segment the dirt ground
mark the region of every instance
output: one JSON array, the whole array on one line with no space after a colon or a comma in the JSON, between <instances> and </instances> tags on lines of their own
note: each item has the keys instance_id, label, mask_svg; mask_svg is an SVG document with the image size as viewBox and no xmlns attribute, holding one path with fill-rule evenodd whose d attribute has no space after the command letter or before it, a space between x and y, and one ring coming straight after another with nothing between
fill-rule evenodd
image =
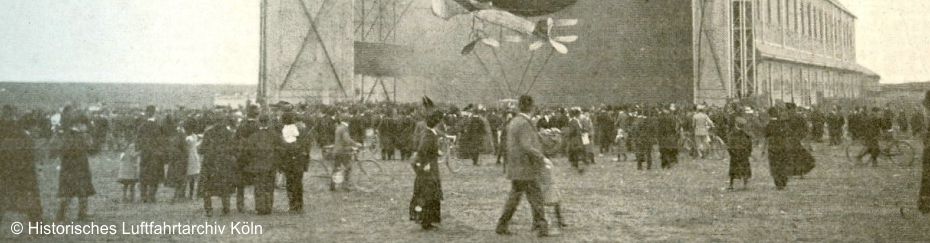
<instances>
[{"instance_id":1,"label":"dirt ground","mask_svg":"<svg viewBox=\"0 0 930 243\"><path fill-rule=\"evenodd\" d=\"M252 211L208 218L204 214L200 200L170 204L168 200L173 189L161 187L158 204L119 203L120 186L116 181L118 163L114 154L104 154L93 159L94 185L99 193L90 200L94 224L137 224L143 221L169 224L251 222L263 227L263 235L222 235L196 236L184 235L34 236L12 235L9 229L12 221L23 220L21 215L7 214L0 235L2 240L75 241L137 241L153 239L157 241L283 241L342 242L549 242L739 241L768 242L799 241L815 242L930 241L930 218L915 211L920 169L919 162L910 167L883 164L876 168L850 164L842 155L842 149L816 145L817 168L803 178L792 178L786 191L775 191L766 160L752 160L753 177L747 190L726 191L728 161L686 160L670 170L637 171L634 162L614 162L612 156L598 157L598 162L581 175L571 171L565 158L556 158L556 176L563 195L563 209L569 225L560 236L538 239L530 232L531 220L528 204L523 201L511 224L512 237L494 234L494 227L509 189L509 183L502 175L501 167L493 165L491 156L484 157L483 167L465 166L461 175L442 171L445 199L442 203L443 223L437 231L422 232L418 226L407 220L407 208L412 191L413 175L406 161L381 161L385 175L379 178L381 187L375 192L330 192L320 169L312 168L305 179L307 212L302 215L287 214L285 193L282 189L275 192L275 212L268 216L258 216ZM57 161L41 161L39 167L45 219L51 219L56 209ZM247 208L253 208L248 194Z\"/></svg>"}]
</instances>

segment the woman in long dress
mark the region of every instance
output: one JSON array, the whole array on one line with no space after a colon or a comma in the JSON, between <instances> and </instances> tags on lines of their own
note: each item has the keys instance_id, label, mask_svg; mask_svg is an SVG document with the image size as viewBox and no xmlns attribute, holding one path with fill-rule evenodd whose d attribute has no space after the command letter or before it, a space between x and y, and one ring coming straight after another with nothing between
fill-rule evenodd
<instances>
[{"instance_id":1,"label":"woman in long dress","mask_svg":"<svg viewBox=\"0 0 930 243\"><path fill-rule=\"evenodd\" d=\"M439 150L439 134L435 129L437 124L441 121L443 114L437 111L429 115L427 119L426 124L429 129L422 138L414 160L413 168L416 173L412 203L413 208L410 219L421 225L422 229L427 230L435 228L433 224L441 222L441 200L443 200L443 195L440 177L438 160L440 155Z\"/></svg>"}]
</instances>

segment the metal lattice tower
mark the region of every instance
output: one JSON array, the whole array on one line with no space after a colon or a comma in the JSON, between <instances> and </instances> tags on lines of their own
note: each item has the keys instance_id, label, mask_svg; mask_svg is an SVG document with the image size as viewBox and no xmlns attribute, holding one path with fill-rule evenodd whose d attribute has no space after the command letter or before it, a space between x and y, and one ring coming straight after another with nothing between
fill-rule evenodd
<instances>
[{"instance_id":1,"label":"metal lattice tower","mask_svg":"<svg viewBox=\"0 0 930 243\"><path fill-rule=\"evenodd\" d=\"M384 44L402 46L398 41L399 28L403 21L404 17L412 8L416 0L354 0L355 4L353 19L355 41L363 43ZM392 101L397 99L397 90L399 75L381 75L377 76L364 74L356 71L355 78L358 82L354 89L358 100L363 102L377 100Z\"/></svg>"}]
</instances>

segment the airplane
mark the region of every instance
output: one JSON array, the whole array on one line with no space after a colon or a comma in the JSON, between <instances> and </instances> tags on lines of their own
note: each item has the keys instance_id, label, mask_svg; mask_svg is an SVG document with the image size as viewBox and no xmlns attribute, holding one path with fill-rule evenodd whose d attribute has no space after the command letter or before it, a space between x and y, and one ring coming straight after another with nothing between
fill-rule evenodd
<instances>
[{"instance_id":1,"label":"airplane","mask_svg":"<svg viewBox=\"0 0 930 243\"><path fill-rule=\"evenodd\" d=\"M547 18L537 21L532 21L527 17L535 17L555 13L575 4L578 0L432 0L432 11L437 17L447 20L460 15L470 14L476 18L517 32L535 39L533 43L529 45L529 50L534 51L540 49L547 41L558 53L567 54L569 49L562 43L575 42L579 37L574 35L550 37L553 27L577 26L578 19L565 19L555 20L551 18ZM500 47L500 42L494 38L479 35L462 49L463 56L470 53L479 42L492 47ZM504 40L510 42L523 42L523 36L506 36Z\"/></svg>"}]
</instances>

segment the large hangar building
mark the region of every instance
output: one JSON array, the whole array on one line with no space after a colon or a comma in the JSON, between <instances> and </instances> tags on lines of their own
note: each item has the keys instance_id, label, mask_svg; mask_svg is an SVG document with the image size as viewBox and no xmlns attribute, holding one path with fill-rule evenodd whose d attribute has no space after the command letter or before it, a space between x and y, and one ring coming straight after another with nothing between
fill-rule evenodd
<instances>
[{"instance_id":1,"label":"large hangar building","mask_svg":"<svg viewBox=\"0 0 930 243\"><path fill-rule=\"evenodd\" d=\"M663 102L723 104L733 100L750 100L764 106L787 101L811 106L832 99L862 97L877 85L879 76L855 62L855 16L835 0L627 0L619 1L579 0L571 6L544 18L580 20L578 25L554 29L553 35L579 35L578 42L568 43L569 54L555 54L549 46L536 51L528 51L528 43L503 43L498 49L479 44L471 54L461 55L461 49L479 35L501 40L516 33L465 15L446 20L433 16L429 0L263 0L259 94L267 101L283 100L320 102L357 101L416 101L425 95L440 101L456 103L490 103L528 93L549 104L607 104L623 102Z\"/></svg>"}]
</instances>

